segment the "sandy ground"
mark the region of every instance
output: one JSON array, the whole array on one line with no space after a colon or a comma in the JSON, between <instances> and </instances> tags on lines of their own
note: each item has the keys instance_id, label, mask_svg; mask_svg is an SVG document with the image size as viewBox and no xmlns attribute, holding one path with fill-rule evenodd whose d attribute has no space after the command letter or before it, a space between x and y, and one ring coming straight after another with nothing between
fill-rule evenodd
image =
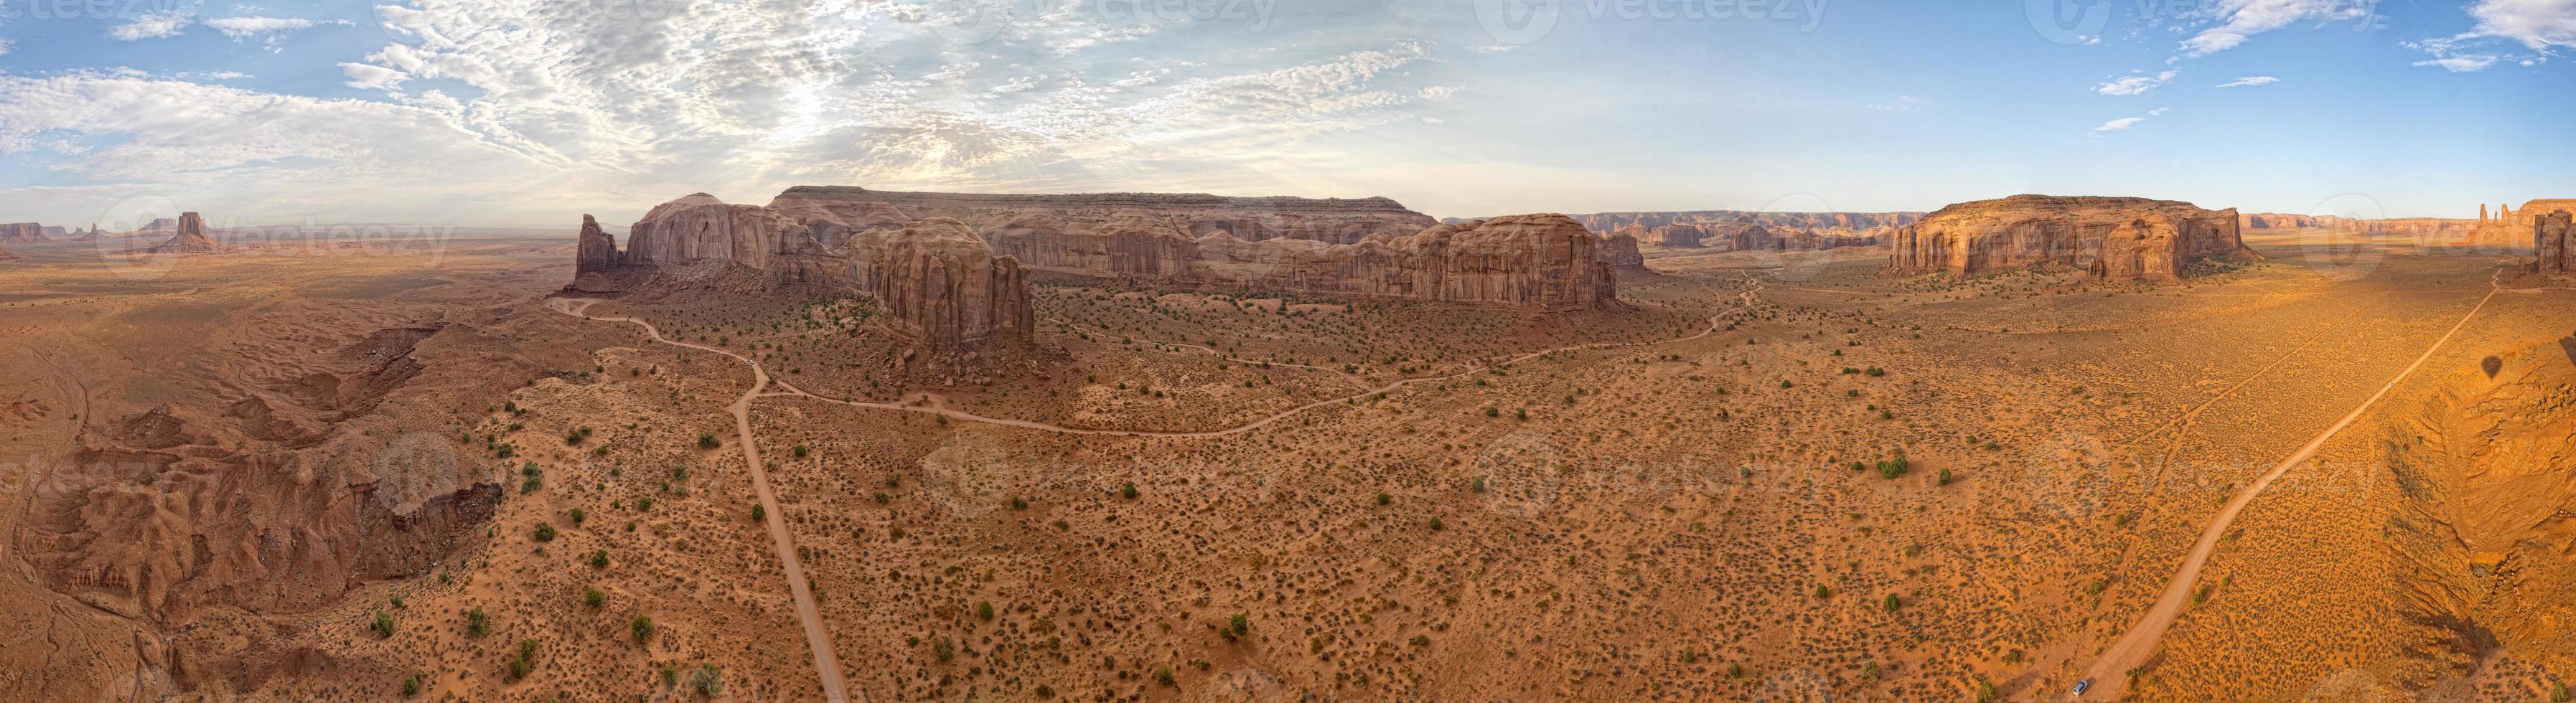
<instances>
[{"instance_id":1,"label":"sandy ground","mask_svg":"<svg viewBox=\"0 0 2576 703\"><path fill-rule=\"evenodd\" d=\"M207 645L217 621L271 659L195 679L281 697L392 697L417 673L425 696L521 700L691 697L710 678L725 697L811 699L826 695L816 660L841 661L851 698L1112 700L1344 698L1924 700L2061 698L2154 603L2227 503L2384 389L2386 396L2289 466L2210 541L2205 564L2127 693L2144 700L2337 700L2422 690L2541 691L2568 659L2542 650L2429 662L2401 590L2419 567L2380 534L2407 498L2378 465L2411 406L2487 356L2546 346L2571 333L2570 290L2494 293L2496 258L2373 243L2362 260L2290 234L2249 241L2271 261L2178 284L2095 284L2061 273L1883 279L1866 251L1772 254L1648 253L1659 274L1621 282L1632 311L1549 316L1048 283L1037 291L1040 350L988 357L972 375L928 369L839 300L607 301L584 312L651 322L665 338L757 360L767 386L739 359L654 341L633 324L578 320L541 303L550 273L501 266L519 253L449 254L433 287L380 265L190 266L152 286L80 286L70 257L0 270L0 317L16 344L22 453L69 446L75 406L119 420L157 402L224 405L228 383L187 378L260 381L243 358L293 358L298 343L221 332L315 295L277 280L344 280L349 301L298 309L296 324L328 331L361 309L442 310L493 363L489 388L453 383L387 403L368 423L443 436L506 495L435 567L352 583L322 606L208 608L173 623L83 605L13 540L5 603L23 635L7 652L96 664L26 661L6 687L49 691L180 690L161 650ZM738 444L755 437L765 496ZM377 611L394 615L392 637L367 631ZM526 261L569 260L552 244Z\"/></svg>"}]
</instances>

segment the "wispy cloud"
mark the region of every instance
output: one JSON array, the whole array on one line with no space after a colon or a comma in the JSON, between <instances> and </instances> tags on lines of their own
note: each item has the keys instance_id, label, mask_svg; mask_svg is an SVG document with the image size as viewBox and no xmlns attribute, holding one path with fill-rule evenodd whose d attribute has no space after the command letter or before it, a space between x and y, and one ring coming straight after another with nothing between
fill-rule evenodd
<instances>
[{"instance_id":1,"label":"wispy cloud","mask_svg":"<svg viewBox=\"0 0 2576 703\"><path fill-rule=\"evenodd\" d=\"M2501 57L2488 54L2472 54L2468 55L2451 56L2414 62L2413 66L2424 67L2438 67L2454 73L2464 73L2481 71L2495 64Z\"/></svg>"},{"instance_id":2,"label":"wispy cloud","mask_svg":"<svg viewBox=\"0 0 2576 703\"><path fill-rule=\"evenodd\" d=\"M176 36L195 21L192 15L186 12L146 14L137 17L130 23L110 28L109 36L124 41L136 41L144 39Z\"/></svg>"},{"instance_id":3,"label":"wispy cloud","mask_svg":"<svg viewBox=\"0 0 2576 703\"><path fill-rule=\"evenodd\" d=\"M2199 32L2181 42L2180 49L2186 57L2199 57L2227 50L2243 44L2254 35L2283 28L2302 21L2334 22L2339 21L2362 21L2370 18L2375 0L2224 0L2208 14L2219 23Z\"/></svg>"},{"instance_id":4,"label":"wispy cloud","mask_svg":"<svg viewBox=\"0 0 2576 703\"><path fill-rule=\"evenodd\" d=\"M2576 47L2576 0L2481 0L2466 11L2477 22L2471 30L2453 35L2403 43L2434 57L2413 64L2420 67L2438 67L2454 73L2478 72L2507 60L2527 66L2547 61L2563 50ZM2518 55L2516 50L2532 52Z\"/></svg>"},{"instance_id":5,"label":"wispy cloud","mask_svg":"<svg viewBox=\"0 0 2576 703\"><path fill-rule=\"evenodd\" d=\"M2178 75L2178 71L2168 70L2153 74L2145 74L2141 71L2131 75L2120 77L2098 85L2094 90L2099 94L2109 96L2130 96L2143 95L2169 82Z\"/></svg>"},{"instance_id":6,"label":"wispy cloud","mask_svg":"<svg viewBox=\"0 0 2576 703\"><path fill-rule=\"evenodd\" d=\"M2093 129L2092 132L2097 134L2112 132L2129 131L2152 118L2160 116L2168 112L2170 108L2158 108L2149 111L2145 116L2119 118L2111 120Z\"/></svg>"},{"instance_id":7,"label":"wispy cloud","mask_svg":"<svg viewBox=\"0 0 2576 703\"><path fill-rule=\"evenodd\" d=\"M2261 86L2275 83L2279 81L2278 77L2269 76L2244 76L2232 81L2218 85L2217 88L2231 88Z\"/></svg>"},{"instance_id":8,"label":"wispy cloud","mask_svg":"<svg viewBox=\"0 0 2576 703\"><path fill-rule=\"evenodd\" d=\"M317 20L297 18L237 17L203 20L203 25L217 30L229 38L241 40L286 33L326 25L350 25L346 20Z\"/></svg>"}]
</instances>

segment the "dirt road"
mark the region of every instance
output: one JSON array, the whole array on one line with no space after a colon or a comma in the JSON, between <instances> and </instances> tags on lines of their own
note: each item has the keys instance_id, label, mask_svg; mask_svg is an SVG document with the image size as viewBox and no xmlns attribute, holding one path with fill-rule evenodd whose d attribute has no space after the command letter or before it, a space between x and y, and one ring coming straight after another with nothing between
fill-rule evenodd
<instances>
[{"instance_id":1,"label":"dirt road","mask_svg":"<svg viewBox=\"0 0 2576 703\"><path fill-rule=\"evenodd\" d=\"M2309 460L2329 439L2361 418L2374 405L2418 369L2462 329L2496 294L2507 291L2498 284L2449 330L2403 370L2343 418L2320 433L2232 498L2211 520L2154 604L2086 670L2085 677L2094 681L2094 688L2084 697L2101 700L2117 700L2125 695L2129 671L2143 665L2151 656L2162 635L2181 614L2201 570L2234 520L2251 501L2287 472Z\"/></svg>"},{"instance_id":2,"label":"dirt road","mask_svg":"<svg viewBox=\"0 0 2576 703\"><path fill-rule=\"evenodd\" d=\"M780 508L767 478L749 419L749 406L772 381L756 360L723 349L676 341L663 337L655 327L645 321L621 317L593 317L584 313L597 300L587 299L562 299L548 302L552 309L588 320L625 322L641 326L651 339L659 343L717 353L745 363L754 371L754 382L728 409L736 421L739 445L748 465L754 490L763 509L765 523L790 586L794 606L811 650L825 699L838 703L850 700L835 649L824 626Z\"/></svg>"}]
</instances>

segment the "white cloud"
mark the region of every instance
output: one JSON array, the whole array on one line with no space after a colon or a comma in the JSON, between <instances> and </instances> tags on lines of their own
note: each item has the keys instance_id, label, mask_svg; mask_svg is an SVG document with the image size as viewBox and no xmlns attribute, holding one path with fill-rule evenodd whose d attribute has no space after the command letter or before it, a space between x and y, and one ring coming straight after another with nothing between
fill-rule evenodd
<instances>
[{"instance_id":1,"label":"white cloud","mask_svg":"<svg viewBox=\"0 0 2576 703\"><path fill-rule=\"evenodd\" d=\"M2091 130L2098 133L2129 130L2148 119L2141 117L2128 117L2111 120Z\"/></svg>"},{"instance_id":2,"label":"white cloud","mask_svg":"<svg viewBox=\"0 0 2576 703\"><path fill-rule=\"evenodd\" d=\"M186 12L147 14L139 16L129 23L111 28L108 33L111 37L124 41L137 41L142 39L175 36L195 21L192 15Z\"/></svg>"},{"instance_id":3,"label":"white cloud","mask_svg":"<svg viewBox=\"0 0 2576 703\"><path fill-rule=\"evenodd\" d=\"M2152 75L2139 72L2133 75L2125 76L2098 85L2095 90L2099 94L2109 96L2133 96L2145 94L2167 83L2178 75L2178 71L2167 70Z\"/></svg>"},{"instance_id":4,"label":"white cloud","mask_svg":"<svg viewBox=\"0 0 2576 703\"><path fill-rule=\"evenodd\" d=\"M240 40L285 33L325 25L345 25L350 24L343 20L320 21L299 18L240 17L203 20L200 24L217 30L229 38Z\"/></svg>"},{"instance_id":5,"label":"white cloud","mask_svg":"<svg viewBox=\"0 0 2576 703\"><path fill-rule=\"evenodd\" d=\"M2528 67L2548 60L2562 50L2576 47L2576 0L2481 0L2466 11L2477 22L2471 30L2450 36L2402 43L2406 47L2423 51L2434 58L2413 63L2422 67L2439 67L2454 73L2478 72L2504 60ZM2535 53L2514 55L2514 48Z\"/></svg>"},{"instance_id":6,"label":"white cloud","mask_svg":"<svg viewBox=\"0 0 2576 703\"><path fill-rule=\"evenodd\" d=\"M12 45L12 43L8 40L0 39L0 55L6 55L9 51Z\"/></svg>"},{"instance_id":7,"label":"white cloud","mask_svg":"<svg viewBox=\"0 0 2576 703\"><path fill-rule=\"evenodd\" d=\"M2244 76L2232 81L2218 85L2217 88L2228 88L2262 86L2278 82L2279 78L2271 76Z\"/></svg>"},{"instance_id":8,"label":"white cloud","mask_svg":"<svg viewBox=\"0 0 2576 703\"><path fill-rule=\"evenodd\" d=\"M2563 48L2576 48L2576 0L2481 0L2467 12L2478 21L2474 35L2512 39L2535 51L2548 52Z\"/></svg>"},{"instance_id":9,"label":"white cloud","mask_svg":"<svg viewBox=\"0 0 2576 703\"><path fill-rule=\"evenodd\" d=\"M338 65L349 79L345 84L350 87L362 89L391 90L396 88L410 77L401 71L368 64L342 62Z\"/></svg>"},{"instance_id":10,"label":"white cloud","mask_svg":"<svg viewBox=\"0 0 2576 703\"><path fill-rule=\"evenodd\" d=\"M2180 48L2187 56L2196 57L2209 55L2241 45L2254 35L2279 29L2304 20L2323 22L2366 20L2372 16L2371 7L2377 0L2218 0L2207 14L2218 22L2217 26L2206 28L2183 41Z\"/></svg>"},{"instance_id":11,"label":"white cloud","mask_svg":"<svg viewBox=\"0 0 2576 703\"><path fill-rule=\"evenodd\" d=\"M1065 191L1156 186L1274 193L1290 181L1275 164L1314 157L1314 137L1386 127L1437 124L1430 107L1457 94L1455 73L1433 56L1432 43L1331 32L1300 34L1296 45L1247 54L1174 36L1172 45L1149 50L1115 45L1160 36L1163 23L1190 20L1153 17L1110 28L1086 2L1039 16L1004 15L998 26L961 25L950 11L966 4L649 3L656 12L574 12L571 5L514 0L415 0L376 6L388 42L338 66L348 86L381 94L364 99L330 101L174 81L179 75L87 75L76 85L19 81L0 91L0 153L26 153L54 169L168 192L237 193L240 207L318 207L453 171L431 191L477 204L473 218L558 217L563 203L649 205L696 189L752 198L798 182L932 190ZM162 85L230 111L205 126L131 93ZM265 38L315 25L245 19L207 26ZM267 129L233 117L291 108L301 116L290 129ZM50 119L20 121L17 105L43 105ZM351 204L349 213L371 213L392 204ZM137 121L74 118L113 114Z\"/></svg>"},{"instance_id":12,"label":"white cloud","mask_svg":"<svg viewBox=\"0 0 2576 703\"><path fill-rule=\"evenodd\" d=\"M2167 113L2170 108L2157 108L2147 112L2145 116L2119 118L2108 121L2092 130L2096 134L2112 132L2128 131L2149 120Z\"/></svg>"},{"instance_id":13,"label":"white cloud","mask_svg":"<svg viewBox=\"0 0 2576 703\"><path fill-rule=\"evenodd\" d=\"M2454 73L2461 73L2481 71L2491 66L2499 60L2499 56L2484 54L2472 54L2470 55L2451 56L2415 62L2413 66L2424 67L2439 67Z\"/></svg>"}]
</instances>

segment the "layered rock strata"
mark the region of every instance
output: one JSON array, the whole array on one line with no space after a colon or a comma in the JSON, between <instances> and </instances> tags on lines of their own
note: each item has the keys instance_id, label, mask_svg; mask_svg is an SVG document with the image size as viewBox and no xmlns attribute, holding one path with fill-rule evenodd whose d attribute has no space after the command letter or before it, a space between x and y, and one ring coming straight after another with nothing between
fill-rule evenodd
<instances>
[{"instance_id":1,"label":"layered rock strata","mask_svg":"<svg viewBox=\"0 0 2576 703\"><path fill-rule=\"evenodd\" d=\"M995 343L1025 344L1033 324L1025 273L1013 257L997 255L961 223L947 217L871 228L844 237L844 246L834 250L815 239L806 225L770 207L726 203L700 192L657 206L632 226L624 249L587 214L578 242L575 290L621 290L638 286L726 282L744 276L766 287L803 286L860 290L873 294L889 315L932 348L969 352Z\"/></svg>"},{"instance_id":2,"label":"layered rock strata","mask_svg":"<svg viewBox=\"0 0 2576 703\"><path fill-rule=\"evenodd\" d=\"M176 222L173 235L162 243L146 249L146 253L156 254L179 253L209 253L221 251L223 247L206 235L204 219L196 212L184 212Z\"/></svg>"},{"instance_id":3,"label":"layered rock strata","mask_svg":"<svg viewBox=\"0 0 2576 703\"><path fill-rule=\"evenodd\" d=\"M2205 210L2187 203L2137 198L2020 195L1951 205L1895 232L1887 270L1895 275L1944 271L1962 276L2013 268L2074 268L2103 279L2180 279L2191 263L2210 256L2249 257L2257 256L2242 244L2236 210Z\"/></svg>"}]
</instances>

